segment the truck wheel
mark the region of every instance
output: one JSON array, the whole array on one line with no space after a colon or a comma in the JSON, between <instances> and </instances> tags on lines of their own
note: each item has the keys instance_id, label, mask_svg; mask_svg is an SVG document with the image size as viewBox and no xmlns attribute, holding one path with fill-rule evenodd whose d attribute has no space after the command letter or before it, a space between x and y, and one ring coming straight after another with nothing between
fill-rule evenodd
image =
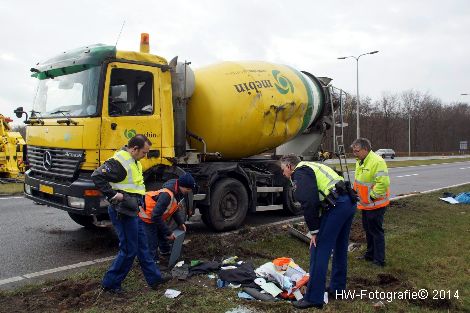
<instances>
[{"instance_id":1,"label":"truck wheel","mask_svg":"<svg viewBox=\"0 0 470 313\"><path fill-rule=\"evenodd\" d=\"M69 215L73 221L82 226L89 229L95 229L98 227L93 224L93 219L91 216L87 216L68 212Z\"/></svg>"},{"instance_id":2,"label":"truck wheel","mask_svg":"<svg viewBox=\"0 0 470 313\"><path fill-rule=\"evenodd\" d=\"M295 201L293 194L293 190L292 185L289 183L284 186L282 197L283 197L283 208L284 212L290 215L298 215L302 214L303 211L299 202Z\"/></svg>"},{"instance_id":3,"label":"truck wheel","mask_svg":"<svg viewBox=\"0 0 470 313\"><path fill-rule=\"evenodd\" d=\"M246 216L248 209L248 195L245 187L240 181L230 178L225 178L217 183L211 194L211 202L208 214L203 214L214 230L219 231L224 231L238 228L243 222Z\"/></svg>"}]
</instances>

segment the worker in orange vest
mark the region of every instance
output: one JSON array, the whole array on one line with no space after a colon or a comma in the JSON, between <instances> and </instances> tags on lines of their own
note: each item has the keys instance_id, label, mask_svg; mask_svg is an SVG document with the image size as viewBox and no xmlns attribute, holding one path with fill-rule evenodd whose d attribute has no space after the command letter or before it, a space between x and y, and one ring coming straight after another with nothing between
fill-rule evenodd
<instances>
[{"instance_id":1,"label":"worker in orange vest","mask_svg":"<svg viewBox=\"0 0 470 313\"><path fill-rule=\"evenodd\" d=\"M184 214L180 214L179 210L182 206L184 199L184 195L195 189L196 185L194 178L190 173L185 173L177 179L171 179L163 184L162 189L155 191L147 191L145 197L145 207L144 212L140 212L139 216L144 222L144 227L147 237L150 253L156 263L159 263L159 255L166 256L170 254L170 240L174 240L175 236L167 224L172 218L181 230L186 231Z\"/></svg>"},{"instance_id":2,"label":"worker in orange vest","mask_svg":"<svg viewBox=\"0 0 470 313\"><path fill-rule=\"evenodd\" d=\"M385 266L385 244L383 224L384 216L386 209L390 202L390 180L386 163L382 158L371 150L371 144L369 140L365 138L358 138L350 145L357 160L356 164L354 188L358 194L359 200L357 206L362 212L362 224L366 235L367 245L366 253L360 258L370 262L381 267Z\"/></svg>"}]
</instances>

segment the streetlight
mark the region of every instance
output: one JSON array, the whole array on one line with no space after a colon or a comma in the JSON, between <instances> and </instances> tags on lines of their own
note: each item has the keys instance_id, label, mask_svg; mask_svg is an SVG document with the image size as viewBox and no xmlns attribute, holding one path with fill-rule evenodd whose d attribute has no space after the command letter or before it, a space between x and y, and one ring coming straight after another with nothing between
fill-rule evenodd
<instances>
[{"instance_id":1,"label":"streetlight","mask_svg":"<svg viewBox=\"0 0 470 313\"><path fill-rule=\"evenodd\" d=\"M408 141L409 145L408 157L411 158L411 103L410 106L408 110Z\"/></svg>"},{"instance_id":2,"label":"streetlight","mask_svg":"<svg viewBox=\"0 0 470 313\"><path fill-rule=\"evenodd\" d=\"M364 53L356 57L355 56L351 56L339 57L336 59L341 59L354 58L356 61L356 69L357 97L356 101L357 103L357 122L356 120L357 126L357 138L360 138L360 134L359 117L359 108L360 104L359 95L359 68L358 66L359 62L359 58L364 55L373 54L375 54L379 52L380 51L371 51L373 52Z\"/></svg>"}]
</instances>

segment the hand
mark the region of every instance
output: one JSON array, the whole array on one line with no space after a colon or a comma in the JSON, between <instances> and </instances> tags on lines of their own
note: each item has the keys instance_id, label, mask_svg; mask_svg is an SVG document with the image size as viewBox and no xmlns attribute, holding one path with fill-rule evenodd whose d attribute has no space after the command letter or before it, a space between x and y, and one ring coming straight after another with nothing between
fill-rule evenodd
<instances>
[{"instance_id":1,"label":"hand","mask_svg":"<svg viewBox=\"0 0 470 313\"><path fill-rule=\"evenodd\" d=\"M310 246L311 249L313 244L314 247L318 246L317 245L317 236L318 235L315 234L311 235Z\"/></svg>"},{"instance_id":2,"label":"hand","mask_svg":"<svg viewBox=\"0 0 470 313\"><path fill-rule=\"evenodd\" d=\"M166 237L168 240L173 240L171 241L175 240L176 237L175 237L174 233L170 233L172 234Z\"/></svg>"},{"instance_id":3,"label":"hand","mask_svg":"<svg viewBox=\"0 0 470 313\"><path fill-rule=\"evenodd\" d=\"M185 232L186 232L187 229L185 224L181 224L180 226L179 224L179 229Z\"/></svg>"},{"instance_id":4,"label":"hand","mask_svg":"<svg viewBox=\"0 0 470 313\"><path fill-rule=\"evenodd\" d=\"M124 195L123 194L118 192L118 193L115 194L110 200L110 202L114 202L115 203L123 201L124 197Z\"/></svg>"}]
</instances>

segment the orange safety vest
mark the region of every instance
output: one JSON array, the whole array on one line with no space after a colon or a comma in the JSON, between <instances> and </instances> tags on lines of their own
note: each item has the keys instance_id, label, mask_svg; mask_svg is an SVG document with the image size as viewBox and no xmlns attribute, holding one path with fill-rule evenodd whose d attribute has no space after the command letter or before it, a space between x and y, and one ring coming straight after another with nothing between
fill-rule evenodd
<instances>
[{"instance_id":1,"label":"orange safety vest","mask_svg":"<svg viewBox=\"0 0 470 313\"><path fill-rule=\"evenodd\" d=\"M165 192L169 194L171 198L170 203L167 207L163 215L163 221L165 222L180 208L174 196L174 194L169 188L164 188L159 190L146 192L145 197L145 209L144 211L147 217L142 216L141 212L138 213L139 217L146 223L153 223L152 219L151 221L152 212L157 202L152 198L158 195L163 192Z\"/></svg>"}]
</instances>

